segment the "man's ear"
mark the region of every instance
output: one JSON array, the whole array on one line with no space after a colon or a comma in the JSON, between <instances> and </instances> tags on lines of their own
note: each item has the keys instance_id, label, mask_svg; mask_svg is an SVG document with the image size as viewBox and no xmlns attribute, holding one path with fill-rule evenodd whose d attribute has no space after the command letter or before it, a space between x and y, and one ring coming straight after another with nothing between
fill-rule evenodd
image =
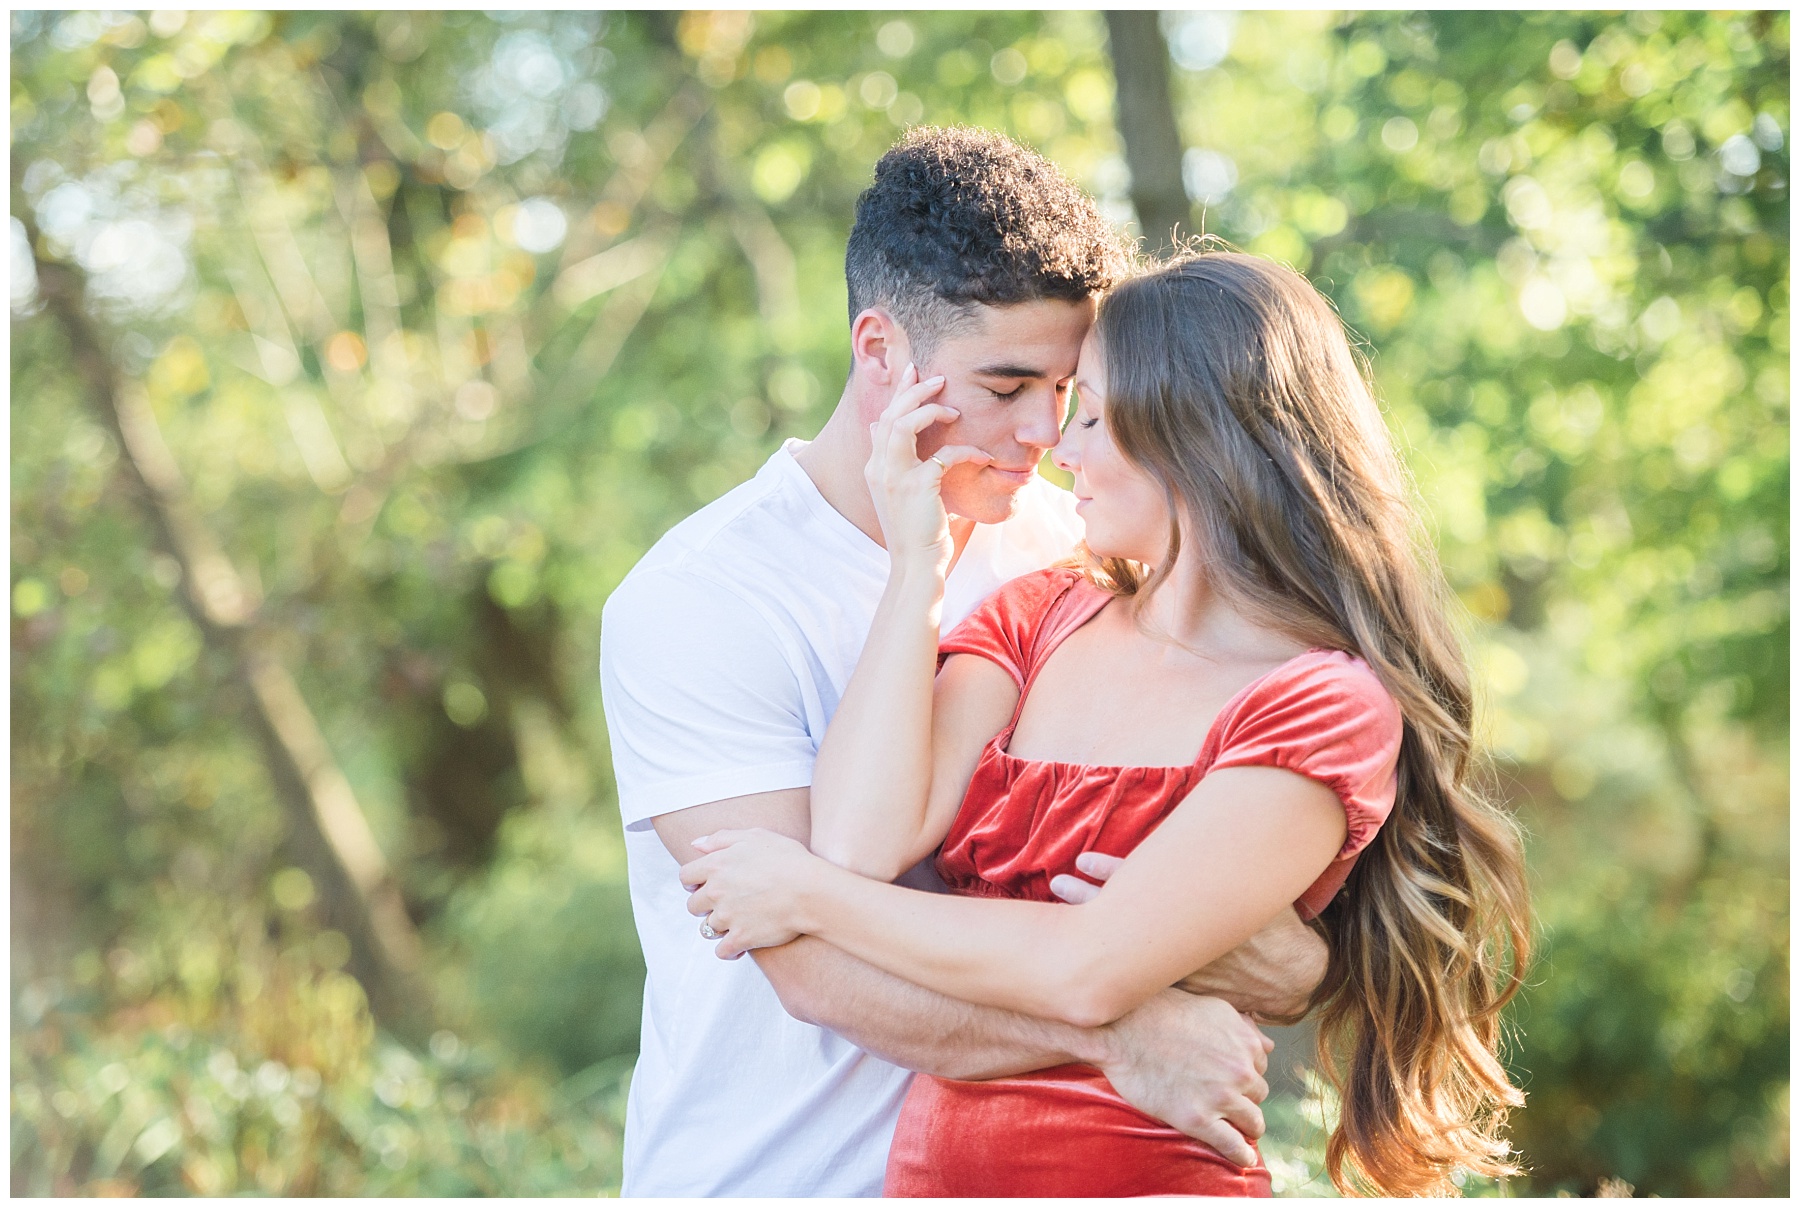
<instances>
[{"instance_id":1,"label":"man's ear","mask_svg":"<svg viewBox=\"0 0 1800 1208\"><path fill-rule=\"evenodd\" d=\"M851 331L853 370L872 386L892 388L911 359L910 345L905 333L889 312L879 307L871 307L860 312L853 321Z\"/></svg>"}]
</instances>

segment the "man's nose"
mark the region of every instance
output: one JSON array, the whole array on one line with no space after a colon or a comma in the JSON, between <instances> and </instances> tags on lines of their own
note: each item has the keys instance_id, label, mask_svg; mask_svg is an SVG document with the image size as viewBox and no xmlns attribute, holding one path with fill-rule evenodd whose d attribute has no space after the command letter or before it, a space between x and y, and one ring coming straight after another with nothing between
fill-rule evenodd
<instances>
[{"instance_id":1,"label":"man's nose","mask_svg":"<svg viewBox=\"0 0 1800 1208\"><path fill-rule=\"evenodd\" d=\"M1015 432L1015 439L1023 445L1046 450L1058 444L1060 438L1063 400L1051 385L1040 396L1034 391L1030 406L1020 413L1020 423Z\"/></svg>"}]
</instances>

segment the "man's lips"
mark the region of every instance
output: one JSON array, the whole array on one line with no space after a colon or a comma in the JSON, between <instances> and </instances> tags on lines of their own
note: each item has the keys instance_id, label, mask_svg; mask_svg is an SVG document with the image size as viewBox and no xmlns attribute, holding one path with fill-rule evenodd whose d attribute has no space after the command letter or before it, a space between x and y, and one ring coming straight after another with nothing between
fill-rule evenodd
<instances>
[{"instance_id":1,"label":"man's lips","mask_svg":"<svg viewBox=\"0 0 1800 1208\"><path fill-rule=\"evenodd\" d=\"M1022 485L1028 483L1035 472L1035 468L1030 467L1022 469L1007 469L999 466L989 465L985 469L1009 481Z\"/></svg>"}]
</instances>

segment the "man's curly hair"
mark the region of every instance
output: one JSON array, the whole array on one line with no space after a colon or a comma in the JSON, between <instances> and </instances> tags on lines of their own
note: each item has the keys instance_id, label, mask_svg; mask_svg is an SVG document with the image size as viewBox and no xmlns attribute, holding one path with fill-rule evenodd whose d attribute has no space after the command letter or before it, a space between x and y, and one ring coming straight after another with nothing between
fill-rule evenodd
<instances>
[{"instance_id":1,"label":"man's curly hair","mask_svg":"<svg viewBox=\"0 0 1800 1208\"><path fill-rule=\"evenodd\" d=\"M936 340L956 329L978 305L1001 306L1043 299L1079 301L1106 290L1124 275L1128 261L1121 238L1088 196L1049 161L1000 134L983 129L918 127L911 130L877 162L872 185L859 197L845 258L850 318L873 305L886 308L906 331L917 358L925 356Z\"/></svg>"}]
</instances>

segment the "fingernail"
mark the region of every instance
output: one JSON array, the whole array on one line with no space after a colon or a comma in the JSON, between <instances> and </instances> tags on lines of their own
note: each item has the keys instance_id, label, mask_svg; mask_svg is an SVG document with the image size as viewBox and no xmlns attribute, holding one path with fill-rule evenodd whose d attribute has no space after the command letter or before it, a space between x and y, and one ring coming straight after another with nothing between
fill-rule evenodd
<instances>
[{"instance_id":1,"label":"fingernail","mask_svg":"<svg viewBox=\"0 0 1800 1208\"><path fill-rule=\"evenodd\" d=\"M698 847L710 840L711 835L703 835L691 841L692 845Z\"/></svg>"}]
</instances>

